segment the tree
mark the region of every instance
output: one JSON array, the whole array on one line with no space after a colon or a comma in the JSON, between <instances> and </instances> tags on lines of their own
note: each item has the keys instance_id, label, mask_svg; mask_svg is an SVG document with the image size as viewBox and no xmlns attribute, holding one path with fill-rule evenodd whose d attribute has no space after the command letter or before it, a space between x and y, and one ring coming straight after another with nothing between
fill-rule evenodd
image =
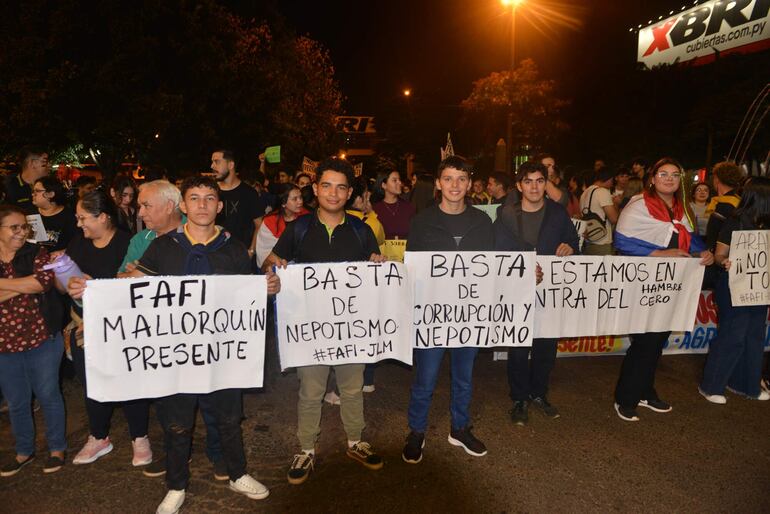
<instances>
[{"instance_id":1,"label":"tree","mask_svg":"<svg viewBox=\"0 0 770 514\"><path fill-rule=\"evenodd\" d=\"M244 169L255 164L263 147L280 143L283 156L300 161L304 152L322 155L333 152L334 115L339 113L342 100L328 53L317 41L298 36L279 19L243 20L214 0L145 0L131 3L118 0L63 0L56 2L36 1L4 4L0 9L0 76L9 78L0 82L0 129L4 133L2 153L9 153L28 141L43 142L55 150L78 144L92 150L107 174L114 172L123 159L164 164L173 171L198 171L207 168L206 160L213 145L227 145L244 157Z\"/></svg>"},{"instance_id":2,"label":"tree","mask_svg":"<svg viewBox=\"0 0 770 514\"><path fill-rule=\"evenodd\" d=\"M554 142L559 134L569 128L560 116L563 109L569 102L556 96L557 82L540 78L537 66L530 58L523 61L512 71L495 72L474 82L472 93L460 104L467 116L467 123L478 129L473 131L480 136L480 144L486 151L492 151L498 138L506 134L506 119L511 112L514 138L513 142L514 148L523 145L543 148Z\"/></svg>"}]
</instances>

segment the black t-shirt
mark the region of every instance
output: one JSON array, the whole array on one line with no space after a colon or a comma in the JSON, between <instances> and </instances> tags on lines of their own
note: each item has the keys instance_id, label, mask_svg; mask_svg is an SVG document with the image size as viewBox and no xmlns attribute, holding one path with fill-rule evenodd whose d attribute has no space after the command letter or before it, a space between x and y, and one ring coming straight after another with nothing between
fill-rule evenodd
<instances>
[{"instance_id":1,"label":"black t-shirt","mask_svg":"<svg viewBox=\"0 0 770 514\"><path fill-rule=\"evenodd\" d=\"M90 239L85 238L81 231L77 231L67 247L66 253L77 263L79 268L85 273L96 279L115 278L127 250L131 236L125 231L117 230L108 245L103 248L97 248Z\"/></svg>"},{"instance_id":2,"label":"black t-shirt","mask_svg":"<svg viewBox=\"0 0 770 514\"><path fill-rule=\"evenodd\" d=\"M267 206L265 198L261 198L255 189L242 182L232 190L220 191L220 199L223 203L223 207L216 219L216 223L224 228L232 235L248 247L251 243L255 227L254 220L264 215Z\"/></svg>"},{"instance_id":3,"label":"black t-shirt","mask_svg":"<svg viewBox=\"0 0 770 514\"><path fill-rule=\"evenodd\" d=\"M150 245L140 259L137 268L142 272L148 275L186 275L185 267L188 251L168 233L153 240ZM209 263L213 274L219 275L251 274L251 262L245 246L233 237L229 237L222 247L208 254Z\"/></svg>"},{"instance_id":4,"label":"black t-shirt","mask_svg":"<svg viewBox=\"0 0 770 514\"><path fill-rule=\"evenodd\" d=\"M459 247L463 237L470 232L473 225L474 219L465 214L469 208L467 207L462 213L456 214L449 214L442 211L443 216L439 217L439 223L443 229L451 235L454 240L456 245Z\"/></svg>"},{"instance_id":5,"label":"black t-shirt","mask_svg":"<svg viewBox=\"0 0 770 514\"><path fill-rule=\"evenodd\" d=\"M540 231L544 217L545 211L545 204L539 210L532 212L521 210L522 220L522 225L521 229L523 233L520 235L524 241L533 247L536 247L538 242Z\"/></svg>"},{"instance_id":6,"label":"black t-shirt","mask_svg":"<svg viewBox=\"0 0 770 514\"><path fill-rule=\"evenodd\" d=\"M745 226L739 218L731 217L722 223L718 237L717 242L730 246L731 244L732 232L740 230L756 230L756 227L750 226Z\"/></svg>"},{"instance_id":7,"label":"black t-shirt","mask_svg":"<svg viewBox=\"0 0 770 514\"><path fill-rule=\"evenodd\" d=\"M66 249L78 230L74 212L70 208L66 207L61 211L51 216L45 216L41 215L42 220L48 236L48 241L38 243L47 248L49 252Z\"/></svg>"},{"instance_id":8,"label":"black t-shirt","mask_svg":"<svg viewBox=\"0 0 770 514\"><path fill-rule=\"evenodd\" d=\"M277 256L288 261L303 263L367 261L372 253L380 254L376 239L370 227L359 220L347 214L343 223L335 227L330 238L327 228L320 221L316 213L311 213L306 232L299 242L299 248L295 248L297 220L289 223L272 250ZM353 227L353 223L358 223L364 226L357 232Z\"/></svg>"},{"instance_id":9,"label":"black t-shirt","mask_svg":"<svg viewBox=\"0 0 770 514\"><path fill-rule=\"evenodd\" d=\"M24 182L20 174L16 173L7 177L4 182L5 190L5 202L19 207L28 215L37 213L36 207L32 204L31 197L31 186Z\"/></svg>"}]
</instances>

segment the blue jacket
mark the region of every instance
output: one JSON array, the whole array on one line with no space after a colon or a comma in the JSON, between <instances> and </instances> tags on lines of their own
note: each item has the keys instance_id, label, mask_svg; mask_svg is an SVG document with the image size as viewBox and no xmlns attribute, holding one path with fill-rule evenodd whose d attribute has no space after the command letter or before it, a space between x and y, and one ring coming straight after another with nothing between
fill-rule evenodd
<instances>
[{"instance_id":1,"label":"blue jacket","mask_svg":"<svg viewBox=\"0 0 770 514\"><path fill-rule=\"evenodd\" d=\"M498 212L498 216L494 224L495 236L495 250L512 251L530 251L535 250L538 255L555 255L556 250L560 244L565 243L572 247L575 254L579 254L579 239L575 228L565 208L556 202L545 198L545 211L536 247L534 248L518 235L518 222L517 218L521 212L521 203L507 203Z\"/></svg>"}]
</instances>

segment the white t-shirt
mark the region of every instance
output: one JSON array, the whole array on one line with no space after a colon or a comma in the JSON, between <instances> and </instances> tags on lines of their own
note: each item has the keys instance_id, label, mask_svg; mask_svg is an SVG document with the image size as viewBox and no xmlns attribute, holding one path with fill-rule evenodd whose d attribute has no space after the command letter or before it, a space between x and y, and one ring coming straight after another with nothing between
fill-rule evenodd
<instances>
[{"instance_id":1,"label":"white t-shirt","mask_svg":"<svg viewBox=\"0 0 770 514\"><path fill-rule=\"evenodd\" d=\"M596 214L600 219L605 220L608 228L607 235L600 240L591 242L591 244L612 244L612 226L607 217L603 207L614 205L612 195L608 189L600 186L592 185L587 188L582 194L580 200L580 208L581 212L588 206L589 198L591 198L590 211ZM591 192L596 191L591 197Z\"/></svg>"}]
</instances>

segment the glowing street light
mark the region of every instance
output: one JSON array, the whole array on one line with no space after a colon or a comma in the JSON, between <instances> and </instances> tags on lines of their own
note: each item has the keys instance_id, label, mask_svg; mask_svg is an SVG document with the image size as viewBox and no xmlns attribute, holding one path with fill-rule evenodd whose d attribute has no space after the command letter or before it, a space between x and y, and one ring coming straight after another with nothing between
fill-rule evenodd
<instances>
[{"instance_id":1,"label":"glowing street light","mask_svg":"<svg viewBox=\"0 0 770 514\"><path fill-rule=\"evenodd\" d=\"M512 76L515 67L515 32L516 8L522 4L524 0L501 0L502 5L511 8L510 50L510 68ZM507 118L507 128L506 132L507 140L505 170L510 175L512 167L512 158L513 154L512 141L512 113L510 111Z\"/></svg>"},{"instance_id":2,"label":"glowing street light","mask_svg":"<svg viewBox=\"0 0 770 514\"><path fill-rule=\"evenodd\" d=\"M411 89L407 89L409 88L403 90L403 96L408 97L410 97L411 93Z\"/></svg>"}]
</instances>

